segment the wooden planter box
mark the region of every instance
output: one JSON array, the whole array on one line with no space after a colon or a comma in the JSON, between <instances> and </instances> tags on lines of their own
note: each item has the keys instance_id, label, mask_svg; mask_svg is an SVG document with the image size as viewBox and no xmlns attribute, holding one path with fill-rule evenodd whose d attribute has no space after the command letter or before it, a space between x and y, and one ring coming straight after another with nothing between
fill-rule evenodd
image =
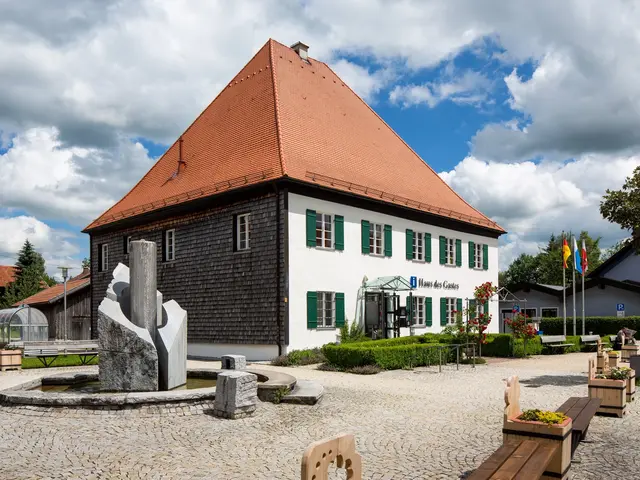
<instances>
[{"instance_id":1,"label":"wooden planter box","mask_svg":"<svg viewBox=\"0 0 640 480\"><path fill-rule=\"evenodd\" d=\"M610 351L612 352L608 352L608 358L609 368L615 368L619 367L620 359L620 352L618 351Z\"/></svg>"},{"instance_id":2,"label":"wooden planter box","mask_svg":"<svg viewBox=\"0 0 640 480\"><path fill-rule=\"evenodd\" d=\"M606 354L602 352L598 352L597 357L596 370L597 374L602 374L604 370L605 366L606 363L608 359Z\"/></svg>"},{"instance_id":3,"label":"wooden planter box","mask_svg":"<svg viewBox=\"0 0 640 480\"><path fill-rule=\"evenodd\" d=\"M567 479L571 463L572 420L569 417L564 423L556 425L549 425L541 422L523 421L514 417L505 421L503 427L503 443L507 443L511 441L520 441L526 439L534 440L541 444L548 444L557 445L558 449L551 461L544 474L541 478L546 479Z\"/></svg>"},{"instance_id":4,"label":"wooden planter box","mask_svg":"<svg viewBox=\"0 0 640 480\"><path fill-rule=\"evenodd\" d=\"M635 371L631 371L631 375L626 381L626 402L630 402L635 400L636 386L636 376Z\"/></svg>"},{"instance_id":5,"label":"wooden planter box","mask_svg":"<svg viewBox=\"0 0 640 480\"><path fill-rule=\"evenodd\" d=\"M589 398L599 398L602 402L600 407L597 413L612 414L621 417L627 413L627 397L626 393L627 385L627 380L600 379L590 378L588 382Z\"/></svg>"},{"instance_id":6,"label":"wooden planter box","mask_svg":"<svg viewBox=\"0 0 640 480\"><path fill-rule=\"evenodd\" d=\"M22 355L23 351L20 349L14 349L12 350L0 350L0 371L4 371L12 369L16 369L21 370L22 362Z\"/></svg>"},{"instance_id":7,"label":"wooden planter box","mask_svg":"<svg viewBox=\"0 0 640 480\"><path fill-rule=\"evenodd\" d=\"M639 355L640 353L640 345L633 344L631 345L623 345L621 348L621 352L622 362L630 362L630 357L635 355Z\"/></svg>"}]
</instances>

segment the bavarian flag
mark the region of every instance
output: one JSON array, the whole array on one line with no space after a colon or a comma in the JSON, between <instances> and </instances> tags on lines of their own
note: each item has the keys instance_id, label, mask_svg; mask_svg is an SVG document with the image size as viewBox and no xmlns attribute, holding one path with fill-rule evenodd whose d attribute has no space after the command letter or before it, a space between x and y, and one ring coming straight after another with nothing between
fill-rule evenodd
<instances>
[{"instance_id":1,"label":"bavarian flag","mask_svg":"<svg viewBox=\"0 0 640 480\"><path fill-rule=\"evenodd\" d=\"M581 274L583 273L582 267L582 263L580 251L577 244L575 237L573 237L574 260L574 265L575 271L576 271Z\"/></svg>"},{"instance_id":2,"label":"bavarian flag","mask_svg":"<svg viewBox=\"0 0 640 480\"><path fill-rule=\"evenodd\" d=\"M563 259L563 268L566 269L567 267L567 261L570 256L571 256L571 252L567 241L566 238L563 238L563 245L562 249Z\"/></svg>"}]
</instances>

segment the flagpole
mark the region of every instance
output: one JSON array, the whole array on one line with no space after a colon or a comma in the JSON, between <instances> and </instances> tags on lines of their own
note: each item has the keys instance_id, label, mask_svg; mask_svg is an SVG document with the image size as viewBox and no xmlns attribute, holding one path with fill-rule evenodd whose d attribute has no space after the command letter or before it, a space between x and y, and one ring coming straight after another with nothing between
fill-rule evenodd
<instances>
[{"instance_id":1,"label":"flagpole","mask_svg":"<svg viewBox=\"0 0 640 480\"><path fill-rule=\"evenodd\" d=\"M585 284L584 275L585 277L584 268L583 266L582 281L582 334L586 336L585 327L585 294L584 292Z\"/></svg>"},{"instance_id":2,"label":"flagpole","mask_svg":"<svg viewBox=\"0 0 640 480\"><path fill-rule=\"evenodd\" d=\"M566 326L567 321L566 302L566 281L565 279L566 275L565 270L566 270L565 266L564 253L564 245L565 235L563 230L562 235L562 254L563 262L562 266L563 276L563 321L564 319L563 326L563 333L566 338L566 330L567 324Z\"/></svg>"},{"instance_id":3,"label":"flagpole","mask_svg":"<svg viewBox=\"0 0 640 480\"><path fill-rule=\"evenodd\" d=\"M585 325L585 281L587 261L586 248L585 240L583 238L582 243L582 253L581 257L582 265L582 334L586 336Z\"/></svg>"},{"instance_id":4,"label":"flagpole","mask_svg":"<svg viewBox=\"0 0 640 480\"><path fill-rule=\"evenodd\" d=\"M572 246L574 253L572 261L573 265L572 273L573 277L572 285L573 295L573 336L576 336L577 332L576 331L576 303L575 294L576 296L575 285L576 281L575 280L576 266L575 245L576 247L575 238L572 234Z\"/></svg>"}]
</instances>

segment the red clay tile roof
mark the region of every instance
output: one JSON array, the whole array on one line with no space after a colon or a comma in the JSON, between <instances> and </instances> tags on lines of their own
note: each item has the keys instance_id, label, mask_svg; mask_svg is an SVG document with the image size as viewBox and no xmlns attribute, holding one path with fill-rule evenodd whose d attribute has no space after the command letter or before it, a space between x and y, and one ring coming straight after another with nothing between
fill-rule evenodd
<instances>
[{"instance_id":1,"label":"red clay tile roof","mask_svg":"<svg viewBox=\"0 0 640 480\"><path fill-rule=\"evenodd\" d=\"M359 97L325 63L309 58L309 64L289 48L270 39L129 193L84 230L89 230L135 215L244 186L284 177L393 203L482 226L503 233L503 229L463 200ZM185 163L178 165L180 149Z\"/></svg>"},{"instance_id":2,"label":"red clay tile roof","mask_svg":"<svg viewBox=\"0 0 640 480\"><path fill-rule=\"evenodd\" d=\"M14 306L25 304L33 305L36 304L51 303L64 295L64 284L57 284L39 292L15 304ZM67 281L67 295L90 285L90 278L86 277L85 278L73 279Z\"/></svg>"},{"instance_id":3,"label":"red clay tile roof","mask_svg":"<svg viewBox=\"0 0 640 480\"><path fill-rule=\"evenodd\" d=\"M16 267L12 266L0 266L0 287L6 287L10 283L15 280L15 275Z\"/></svg>"}]
</instances>

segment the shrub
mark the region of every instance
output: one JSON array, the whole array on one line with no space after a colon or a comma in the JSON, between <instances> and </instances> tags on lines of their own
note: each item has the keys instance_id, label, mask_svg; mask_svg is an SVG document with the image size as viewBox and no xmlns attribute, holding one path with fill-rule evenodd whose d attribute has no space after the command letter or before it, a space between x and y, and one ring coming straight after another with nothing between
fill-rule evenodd
<instances>
[{"instance_id":1,"label":"shrub","mask_svg":"<svg viewBox=\"0 0 640 480\"><path fill-rule=\"evenodd\" d=\"M439 349L432 343L416 343L410 344L380 345L374 346L375 342L367 342L362 344L352 344L342 345L328 344L323 347L323 353L331 365L346 369L368 365L376 365L383 369L398 369L437 364L440 356ZM455 354L449 350L442 360L450 362ZM419 338L417 337L405 337L409 338Z\"/></svg>"},{"instance_id":2,"label":"shrub","mask_svg":"<svg viewBox=\"0 0 640 480\"><path fill-rule=\"evenodd\" d=\"M640 316L633 316L629 317L585 317L585 329L587 333L591 331L594 335L596 334L601 336L614 335L623 327L627 327L633 330L640 331ZM563 335L563 318L543 318L540 323L540 329L547 335ZM567 330L573 331L573 319L568 317L567 320ZM581 319L577 319L577 329L581 332Z\"/></svg>"},{"instance_id":3,"label":"shrub","mask_svg":"<svg viewBox=\"0 0 640 480\"><path fill-rule=\"evenodd\" d=\"M350 343L366 341L369 338L365 335L363 327L357 324L355 320L350 325L347 319L344 324L340 329L340 339L341 343Z\"/></svg>"},{"instance_id":4,"label":"shrub","mask_svg":"<svg viewBox=\"0 0 640 480\"><path fill-rule=\"evenodd\" d=\"M383 370L376 365L366 365L364 366L354 367L344 370L348 373L364 375L370 375L379 373Z\"/></svg>"},{"instance_id":5,"label":"shrub","mask_svg":"<svg viewBox=\"0 0 640 480\"><path fill-rule=\"evenodd\" d=\"M326 360L324 356L319 348L313 348L315 349L298 350L294 350L285 355L281 355L271 360L271 365L287 367L288 366L298 366L322 363Z\"/></svg>"},{"instance_id":6,"label":"shrub","mask_svg":"<svg viewBox=\"0 0 640 480\"><path fill-rule=\"evenodd\" d=\"M471 357L467 358L460 361L461 364L470 365L474 364L477 365L481 364L485 364L487 363L486 359L479 357L475 357L475 359Z\"/></svg>"}]
</instances>

